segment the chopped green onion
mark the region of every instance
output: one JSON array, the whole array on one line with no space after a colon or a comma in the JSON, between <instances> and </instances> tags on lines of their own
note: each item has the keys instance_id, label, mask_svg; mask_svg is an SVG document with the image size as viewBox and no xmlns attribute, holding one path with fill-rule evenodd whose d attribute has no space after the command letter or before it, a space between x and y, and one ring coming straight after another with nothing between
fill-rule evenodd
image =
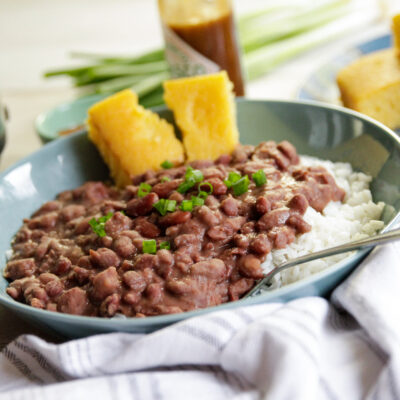
<instances>
[{"instance_id":1,"label":"chopped green onion","mask_svg":"<svg viewBox=\"0 0 400 400\"><path fill-rule=\"evenodd\" d=\"M191 182L190 182L184 181L186 182L181 183L178 188L177 191L182 194L185 193L194 186L195 183Z\"/></svg>"},{"instance_id":2,"label":"chopped green onion","mask_svg":"<svg viewBox=\"0 0 400 400\"><path fill-rule=\"evenodd\" d=\"M202 181L204 178L203 174L200 170L194 169L193 168L189 166L185 174L185 180L191 180L197 183Z\"/></svg>"},{"instance_id":3,"label":"chopped green onion","mask_svg":"<svg viewBox=\"0 0 400 400\"><path fill-rule=\"evenodd\" d=\"M235 172L230 172L227 180L224 180L224 184L229 188L231 188L234 183L240 179L241 179L241 175L239 173Z\"/></svg>"},{"instance_id":4,"label":"chopped green onion","mask_svg":"<svg viewBox=\"0 0 400 400\"><path fill-rule=\"evenodd\" d=\"M153 239L149 240L144 240L142 243L142 249L143 253L151 254L155 254L157 249L156 243L157 242Z\"/></svg>"},{"instance_id":5,"label":"chopped green onion","mask_svg":"<svg viewBox=\"0 0 400 400\"><path fill-rule=\"evenodd\" d=\"M162 184L163 183L166 182L171 181L171 178L167 176L163 176L161 179Z\"/></svg>"},{"instance_id":6,"label":"chopped green onion","mask_svg":"<svg viewBox=\"0 0 400 400\"><path fill-rule=\"evenodd\" d=\"M138 196L139 197L145 197L150 192L152 188L151 185L150 185L146 183L142 183L139 185Z\"/></svg>"},{"instance_id":7,"label":"chopped green onion","mask_svg":"<svg viewBox=\"0 0 400 400\"><path fill-rule=\"evenodd\" d=\"M262 169L261 169L251 175L257 187L264 185L267 181L267 179L265 173Z\"/></svg>"},{"instance_id":8,"label":"chopped green onion","mask_svg":"<svg viewBox=\"0 0 400 400\"><path fill-rule=\"evenodd\" d=\"M202 182L199 186L199 188L203 188L203 186L207 186L209 187L209 191L208 192L203 189L202 191L201 189L201 192L205 192L209 195L213 193L213 187L211 183L207 182Z\"/></svg>"},{"instance_id":9,"label":"chopped green onion","mask_svg":"<svg viewBox=\"0 0 400 400\"><path fill-rule=\"evenodd\" d=\"M193 202L190 200L183 200L180 206L180 209L183 211L192 211L193 209Z\"/></svg>"},{"instance_id":10,"label":"chopped green onion","mask_svg":"<svg viewBox=\"0 0 400 400\"><path fill-rule=\"evenodd\" d=\"M247 175L245 175L234 183L233 184L232 186L235 197L243 194L248 191L249 179Z\"/></svg>"},{"instance_id":11,"label":"chopped green onion","mask_svg":"<svg viewBox=\"0 0 400 400\"><path fill-rule=\"evenodd\" d=\"M173 163L171 161L167 160L165 160L165 161L161 163L161 167L164 169L169 169L173 167Z\"/></svg>"},{"instance_id":12,"label":"chopped green onion","mask_svg":"<svg viewBox=\"0 0 400 400\"><path fill-rule=\"evenodd\" d=\"M166 241L162 242L161 242L159 247L161 248L159 249L163 249L170 250L171 246L170 242Z\"/></svg>"},{"instance_id":13,"label":"chopped green onion","mask_svg":"<svg viewBox=\"0 0 400 400\"><path fill-rule=\"evenodd\" d=\"M205 200L208 196L209 194L208 193L204 191L200 191L198 195L199 198L203 200Z\"/></svg>"},{"instance_id":14,"label":"chopped green onion","mask_svg":"<svg viewBox=\"0 0 400 400\"><path fill-rule=\"evenodd\" d=\"M167 212L171 212L175 211L176 207L176 200L160 199L159 201L154 204L153 203L153 207L157 209L159 213L163 216L167 214Z\"/></svg>"},{"instance_id":15,"label":"chopped green onion","mask_svg":"<svg viewBox=\"0 0 400 400\"><path fill-rule=\"evenodd\" d=\"M112 211L111 213L110 211L107 215L100 217L97 219L93 217L89 222L89 224L91 227L94 233L95 233L100 237L105 237L106 235L105 228L105 224L113 215Z\"/></svg>"},{"instance_id":16,"label":"chopped green onion","mask_svg":"<svg viewBox=\"0 0 400 400\"><path fill-rule=\"evenodd\" d=\"M193 206L200 206L204 205L204 199L196 196L192 196L191 199Z\"/></svg>"},{"instance_id":17,"label":"chopped green onion","mask_svg":"<svg viewBox=\"0 0 400 400\"><path fill-rule=\"evenodd\" d=\"M172 212L175 211L176 207L176 202L177 204L176 200L166 200L166 209L168 212Z\"/></svg>"},{"instance_id":18,"label":"chopped green onion","mask_svg":"<svg viewBox=\"0 0 400 400\"><path fill-rule=\"evenodd\" d=\"M194 186L195 186L196 183L200 183L204 178L203 173L199 170L193 169L193 168L189 166L186 171L185 176L185 181L179 185L179 186L177 190L180 194L185 193Z\"/></svg>"}]
</instances>

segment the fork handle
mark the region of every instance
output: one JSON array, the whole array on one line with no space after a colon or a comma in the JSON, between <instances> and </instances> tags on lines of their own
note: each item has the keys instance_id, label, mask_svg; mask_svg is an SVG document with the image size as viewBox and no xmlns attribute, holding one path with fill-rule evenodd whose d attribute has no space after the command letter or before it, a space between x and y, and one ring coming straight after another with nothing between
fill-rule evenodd
<instances>
[{"instance_id":1,"label":"fork handle","mask_svg":"<svg viewBox=\"0 0 400 400\"><path fill-rule=\"evenodd\" d=\"M396 229L388 232L356 241L350 242L300 257L283 264L280 266L275 268L265 275L243 298L247 298L252 296L258 292L263 285L270 286L270 282L273 277L284 270L292 267L301 264L318 259L355 250L363 248L373 247L379 244L395 241L400 239L400 229Z\"/></svg>"}]
</instances>

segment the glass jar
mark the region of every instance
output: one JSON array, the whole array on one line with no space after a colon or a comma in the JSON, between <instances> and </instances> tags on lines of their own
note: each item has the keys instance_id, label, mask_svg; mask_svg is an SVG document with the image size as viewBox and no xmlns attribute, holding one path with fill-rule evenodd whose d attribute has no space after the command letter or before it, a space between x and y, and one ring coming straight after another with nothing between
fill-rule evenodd
<instances>
[{"instance_id":1,"label":"glass jar","mask_svg":"<svg viewBox=\"0 0 400 400\"><path fill-rule=\"evenodd\" d=\"M234 91L237 96L243 96L245 91L238 43L231 0L158 0L166 48L166 56L173 77L191 76L216 72L222 69L227 71L230 79L234 85Z\"/></svg>"}]
</instances>

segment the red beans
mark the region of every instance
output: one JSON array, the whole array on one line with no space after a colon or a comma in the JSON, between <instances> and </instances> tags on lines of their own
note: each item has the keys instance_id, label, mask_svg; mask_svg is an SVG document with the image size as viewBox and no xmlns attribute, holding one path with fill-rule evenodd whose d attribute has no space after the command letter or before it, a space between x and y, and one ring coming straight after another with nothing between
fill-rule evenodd
<instances>
[{"instance_id":1,"label":"red beans","mask_svg":"<svg viewBox=\"0 0 400 400\"><path fill-rule=\"evenodd\" d=\"M220 222L221 218L221 216L216 212L212 211L209 207L205 206L201 206L197 211L197 214L200 220L208 226L212 226L216 225Z\"/></svg>"},{"instance_id":2,"label":"red beans","mask_svg":"<svg viewBox=\"0 0 400 400\"><path fill-rule=\"evenodd\" d=\"M157 194L159 198L167 198L170 193L178 188L178 187L183 180L173 180L162 183L159 183L155 185L152 189L153 192Z\"/></svg>"},{"instance_id":3,"label":"red beans","mask_svg":"<svg viewBox=\"0 0 400 400\"><path fill-rule=\"evenodd\" d=\"M126 236L120 236L115 239L115 240L113 244L113 247L116 253L122 258L127 258L131 256L136 252L136 248L132 242L132 240Z\"/></svg>"},{"instance_id":4,"label":"red beans","mask_svg":"<svg viewBox=\"0 0 400 400\"><path fill-rule=\"evenodd\" d=\"M78 287L74 287L64 292L60 297L58 303L57 310L61 312L70 314L81 315L85 314L88 304L88 299L86 291Z\"/></svg>"},{"instance_id":5,"label":"red beans","mask_svg":"<svg viewBox=\"0 0 400 400\"><path fill-rule=\"evenodd\" d=\"M105 231L108 235L112 237L116 235L118 233L122 231L128 230L132 227L132 222L130 218L124 215L120 212L117 212L113 214L113 215L105 224Z\"/></svg>"},{"instance_id":6,"label":"red beans","mask_svg":"<svg viewBox=\"0 0 400 400\"><path fill-rule=\"evenodd\" d=\"M137 198L133 199L127 203L126 210L127 215L134 217L143 216L149 214L153 209L153 205L160 199L156 193L150 193L142 198Z\"/></svg>"},{"instance_id":7,"label":"red beans","mask_svg":"<svg viewBox=\"0 0 400 400\"><path fill-rule=\"evenodd\" d=\"M288 209L284 208L283 209L279 209L273 210L268 213L264 214L258 222L257 224L257 228L261 231L267 231L271 229L276 226L284 225L289 217L290 213Z\"/></svg>"},{"instance_id":8,"label":"red beans","mask_svg":"<svg viewBox=\"0 0 400 400\"><path fill-rule=\"evenodd\" d=\"M13 280L33 275L37 269L37 267L33 258L28 258L26 259L21 259L8 262L6 267L4 273L5 278Z\"/></svg>"},{"instance_id":9,"label":"red beans","mask_svg":"<svg viewBox=\"0 0 400 400\"><path fill-rule=\"evenodd\" d=\"M226 215L231 216L237 216L238 214L238 201L231 197L229 197L227 198L221 202L221 208Z\"/></svg>"},{"instance_id":10,"label":"red beans","mask_svg":"<svg viewBox=\"0 0 400 400\"><path fill-rule=\"evenodd\" d=\"M306 212L308 206L308 202L305 196L301 194L296 194L296 195L292 197L288 204L288 207L292 210L302 215Z\"/></svg>"},{"instance_id":11,"label":"red beans","mask_svg":"<svg viewBox=\"0 0 400 400\"><path fill-rule=\"evenodd\" d=\"M86 214L86 208L82 205L71 204L63 208L60 212L60 218L65 221L67 222L79 217L80 217Z\"/></svg>"},{"instance_id":12,"label":"red beans","mask_svg":"<svg viewBox=\"0 0 400 400\"><path fill-rule=\"evenodd\" d=\"M95 265L99 267L104 269L109 267L112 266L117 266L120 264L120 260L116 253L110 249L106 248L100 248L96 251L92 250L89 251L90 255L90 261Z\"/></svg>"},{"instance_id":13,"label":"red beans","mask_svg":"<svg viewBox=\"0 0 400 400\"><path fill-rule=\"evenodd\" d=\"M255 256L251 254L250 254L243 256L239 261L239 272L244 276L248 278L259 279L263 278L263 273L260 260Z\"/></svg>"},{"instance_id":14,"label":"red beans","mask_svg":"<svg viewBox=\"0 0 400 400\"><path fill-rule=\"evenodd\" d=\"M310 231L312 226L308 224L301 216L297 214L293 214L288 218L287 223L287 224L295 229L297 233L305 233Z\"/></svg>"},{"instance_id":15,"label":"red beans","mask_svg":"<svg viewBox=\"0 0 400 400\"><path fill-rule=\"evenodd\" d=\"M124 273L123 278L124 283L134 291L134 292L139 293L143 292L147 285L145 280L143 276L139 272L133 271L128 271Z\"/></svg>"},{"instance_id":16,"label":"red beans","mask_svg":"<svg viewBox=\"0 0 400 400\"><path fill-rule=\"evenodd\" d=\"M257 198L255 207L257 212L262 215L268 213L271 209L271 203L265 197L261 196L262 197Z\"/></svg>"},{"instance_id":17,"label":"red beans","mask_svg":"<svg viewBox=\"0 0 400 400\"><path fill-rule=\"evenodd\" d=\"M252 240L250 246L250 250L256 254L265 255L270 252L272 247L267 235L265 234L258 234L257 237Z\"/></svg>"},{"instance_id":18,"label":"red beans","mask_svg":"<svg viewBox=\"0 0 400 400\"><path fill-rule=\"evenodd\" d=\"M302 218L309 205L321 211L329 201L342 199L344 194L324 168L296 166L298 158L295 148L288 142L277 143L270 141L256 146L240 146L230 155L223 155L215 162L204 160L192 162L192 168L201 169L205 182L212 184L213 192L206 197L203 205L195 205L191 211L183 211L180 203L199 195L199 190L210 190L203 184L196 184L185 193L179 193L176 188L184 181L187 165L160 171L148 171L132 178L133 184L122 190L97 182L89 182L74 190L61 193L56 200L45 204L30 219L26 219L13 244L14 255L5 268L5 276L12 281L6 292L15 299L38 308L75 314L111 317L118 313L133 317L181 312L239 299L263 276L261 264L272 248L284 248L295 239L295 235L307 232L312 228ZM251 179L247 192L237 197L224 183L230 172L250 175L261 169L267 174L267 183L259 186ZM160 198L175 201L174 210L162 215L153 206ZM137 197L140 182L151 186L150 193L143 197ZM152 254L143 253L143 241L155 240ZM88 223L94 217L99 226L94 230ZM107 213L113 214L102 222Z\"/></svg>"},{"instance_id":19,"label":"red beans","mask_svg":"<svg viewBox=\"0 0 400 400\"><path fill-rule=\"evenodd\" d=\"M159 236L161 232L159 228L153 223L144 217L140 217L135 220L134 224L135 228L143 237L148 238L155 238Z\"/></svg>"},{"instance_id":20,"label":"red beans","mask_svg":"<svg viewBox=\"0 0 400 400\"><path fill-rule=\"evenodd\" d=\"M278 144L277 148L289 159L292 164L296 164L299 162L299 158L296 151L295 147L290 143L287 141L282 141L282 142Z\"/></svg>"},{"instance_id":21,"label":"red beans","mask_svg":"<svg viewBox=\"0 0 400 400\"><path fill-rule=\"evenodd\" d=\"M225 278L226 271L226 267L223 261L217 258L205 261L202 261L192 265L190 271L191 275L198 275L205 276L209 278L214 279L218 282Z\"/></svg>"},{"instance_id":22,"label":"red beans","mask_svg":"<svg viewBox=\"0 0 400 400\"><path fill-rule=\"evenodd\" d=\"M170 213L160 218L159 221L160 225L164 227L175 225L182 224L189 220L192 216L191 212L187 211L177 211Z\"/></svg>"},{"instance_id":23,"label":"red beans","mask_svg":"<svg viewBox=\"0 0 400 400\"><path fill-rule=\"evenodd\" d=\"M109 295L113 294L120 286L120 282L118 274L115 267L109 267L109 268L99 273L94 277L93 282L93 297L100 300L105 298Z\"/></svg>"}]
</instances>

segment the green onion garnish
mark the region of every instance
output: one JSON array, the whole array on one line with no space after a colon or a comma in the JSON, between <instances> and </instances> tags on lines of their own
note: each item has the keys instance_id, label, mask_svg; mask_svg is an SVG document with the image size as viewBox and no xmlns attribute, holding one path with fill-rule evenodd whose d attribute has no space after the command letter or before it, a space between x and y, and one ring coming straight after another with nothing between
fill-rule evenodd
<instances>
[{"instance_id":1,"label":"green onion garnish","mask_svg":"<svg viewBox=\"0 0 400 400\"><path fill-rule=\"evenodd\" d=\"M234 183L232 185L233 191L235 196L239 196L248 191L249 179L247 175L246 175L242 177Z\"/></svg>"},{"instance_id":2,"label":"green onion garnish","mask_svg":"<svg viewBox=\"0 0 400 400\"><path fill-rule=\"evenodd\" d=\"M166 182L171 181L171 178L167 176L163 176L161 179L162 184L163 183Z\"/></svg>"},{"instance_id":3,"label":"green onion garnish","mask_svg":"<svg viewBox=\"0 0 400 400\"><path fill-rule=\"evenodd\" d=\"M204 178L203 174L200 170L196 170L189 166L186 171L185 176L185 181L181 184L179 186L177 190L180 193L185 193L194 186L195 186L196 183L200 183Z\"/></svg>"},{"instance_id":4,"label":"green onion garnish","mask_svg":"<svg viewBox=\"0 0 400 400\"><path fill-rule=\"evenodd\" d=\"M193 209L193 202L190 200L183 200L179 208L183 211L192 211Z\"/></svg>"},{"instance_id":5,"label":"green onion garnish","mask_svg":"<svg viewBox=\"0 0 400 400\"><path fill-rule=\"evenodd\" d=\"M139 198L144 197L148 194L149 194L152 188L151 185L150 185L146 183L142 183L139 185L138 196Z\"/></svg>"},{"instance_id":6,"label":"green onion garnish","mask_svg":"<svg viewBox=\"0 0 400 400\"><path fill-rule=\"evenodd\" d=\"M200 206L204 205L204 199L197 196L192 196L191 199L193 206Z\"/></svg>"},{"instance_id":7,"label":"green onion garnish","mask_svg":"<svg viewBox=\"0 0 400 400\"><path fill-rule=\"evenodd\" d=\"M167 160L165 160L165 161L161 163L161 167L164 169L169 169L173 167L173 163L171 161Z\"/></svg>"},{"instance_id":8,"label":"green onion garnish","mask_svg":"<svg viewBox=\"0 0 400 400\"><path fill-rule=\"evenodd\" d=\"M203 201L207 198L209 194L208 193L204 191L200 191L198 195L198 198L202 199Z\"/></svg>"},{"instance_id":9,"label":"green onion garnish","mask_svg":"<svg viewBox=\"0 0 400 400\"><path fill-rule=\"evenodd\" d=\"M160 244L160 249L163 249L170 250L171 247L170 242L166 241L165 241L161 243Z\"/></svg>"},{"instance_id":10,"label":"green onion garnish","mask_svg":"<svg viewBox=\"0 0 400 400\"><path fill-rule=\"evenodd\" d=\"M105 224L113 215L112 211L111 213L110 211L107 215L100 217L97 219L93 217L89 222L89 224L94 232L100 237L105 237L106 235L105 228Z\"/></svg>"},{"instance_id":11,"label":"green onion garnish","mask_svg":"<svg viewBox=\"0 0 400 400\"><path fill-rule=\"evenodd\" d=\"M172 212L175 211L176 207L176 202L177 204L176 200L166 200L166 209L168 212Z\"/></svg>"},{"instance_id":12,"label":"green onion garnish","mask_svg":"<svg viewBox=\"0 0 400 400\"><path fill-rule=\"evenodd\" d=\"M203 182L199 185L199 188L203 189L199 192L204 192L208 194L209 195L213 193L213 187L211 183L207 182ZM204 186L208 186L209 190L208 193L205 189L204 191Z\"/></svg>"},{"instance_id":13,"label":"green onion garnish","mask_svg":"<svg viewBox=\"0 0 400 400\"><path fill-rule=\"evenodd\" d=\"M142 249L143 253L151 254L155 254L157 249L156 243L157 242L153 239L149 240L144 240L142 243Z\"/></svg>"},{"instance_id":14,"label":"green onion garnish","mask_svg":"<svg viewBox=\"0 0 400 400\"><path fill-rule=\"evenodd\" d=\"M166 215L167 212L171 212L175 211L176 207L176 200L160 199L159 201L154 204L153 203L153 207L157 209L159 213L163 216Z\"/></svg>"},{"instance_id":15,"label":"green onion garnish","mask_svg":"<svg viewBox=\"0 0 400 400\"><path fill-rule=\"evenodd\" d=\"M227 180L224 180L224 184L229 188L231 188L234 183L241 179L241 175L239 173L235 172L230 172Z\"/></svg>"},{"instance_id":16,"label":"green onion garnish","mask_svg":"<svg viewBox=\"0 0 400 400\"><path fill-rule=\"evenodd\" d=\"M251 175L257 187L264 185L267 181L267 179L265 173L262 169L261 169Z\"/></svg>"}]
</instances>

